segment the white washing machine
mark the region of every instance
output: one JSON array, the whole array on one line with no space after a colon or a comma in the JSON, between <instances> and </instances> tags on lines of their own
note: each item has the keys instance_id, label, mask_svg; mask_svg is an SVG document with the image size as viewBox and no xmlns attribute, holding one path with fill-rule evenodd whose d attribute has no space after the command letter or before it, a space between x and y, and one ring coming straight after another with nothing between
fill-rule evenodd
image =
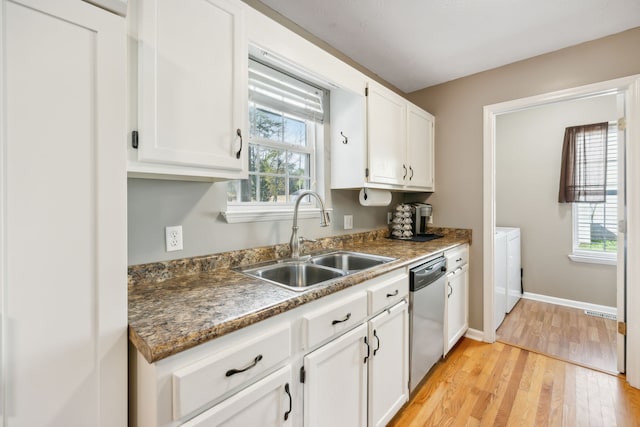
<instances>
[{"instance_id":1,"label":"white washing machine","mask_svg":"<svg viewBox=\"0 0 640 427\"><path fill-rule=\"evenodd\" d=\"M506 299L505 312L508 313L511 311L522 295L521 276L521 235L520 228L512 227L496 227L496 232L504 232L506 235Z\"/></svg>"},{"instance_id":2,"label":"white washing machine","mask_svg":"<svg viewBox=\"0 0 640 427\"><path fill-rule=\"evenodd\" d=\"M494 314L493 318L494 322L494 330L498 328L504 320L506 304L506 293L507 279L506 270L507 248L507 233L496 228L494 246L495 246L494 259Z\"/></svg>"}]
</instances>

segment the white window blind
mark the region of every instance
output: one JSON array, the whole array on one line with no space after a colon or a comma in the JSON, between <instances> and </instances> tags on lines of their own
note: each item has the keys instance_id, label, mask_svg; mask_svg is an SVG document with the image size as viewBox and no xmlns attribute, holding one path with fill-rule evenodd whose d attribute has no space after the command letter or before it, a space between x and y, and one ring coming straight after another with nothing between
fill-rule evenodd
<instances>
[{"instance_id":1,"label":"white window blind","mask_svg":"<svg viewBox=\"0 0 640 427\"><path fill-rule=\"evenodd\" d=\"M618 157L617 126L616 122L610 122L606 141L607 155L606 182L606 195L604 203L573 203L574 223L574 254L599 257L615 257L617 249L617 224L618 192ZM591 144L587 145L587 158L590 151L598 152L598 148L603 142L590 140Z\"/></svg>"}]
</instances>

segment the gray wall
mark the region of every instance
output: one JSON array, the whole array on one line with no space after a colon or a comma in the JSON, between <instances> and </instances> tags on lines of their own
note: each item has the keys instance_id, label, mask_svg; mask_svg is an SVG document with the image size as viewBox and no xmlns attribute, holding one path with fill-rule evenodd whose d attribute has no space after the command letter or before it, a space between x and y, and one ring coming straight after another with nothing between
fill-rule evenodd
<instances>
[{"instance_id":1,"label":"gray wall","mask_svg":"<svg viewBox=\"0 0 640 427\"><path fill-rule=\"evenodd\" d=\"M608 306L616 306L616 268L612 265L582 263L571 261L567 255L572 253L572 233L573 227L572 204L558 204L557 199L564 131L566 127L613 120L617 120L616 94L559 103L498 116L496 122L496 225L520 227L525 291L537 294Z\"/></svg>"},{"instance_id":2,"label":"gray wall","mask_svg":"<svg viewBox=\"0 0 640 427\"><path fill-rule=\"evenodd\" d=\"M440 225L471 228L473 232L470 260L470 326L479 330L483 329L483 178L483 106L506 101L636 74L640 74L640 56L637 51L640 44L640 27L621 33L540 56L425 89L409 94L409 99L436 116L435 137L437 190L430 199L438 215Z\"/></svg>"},{"instance_id":3,"label":"gray wall","mask_svg":"<svg viewBox=\"0 0 640 427\"><path fill-rule=\"evenodd\" d=\"M220 252L288 242L291 231L291 220L232 224L227 224L219 212L226 209L226 187L224 182L216 183L138 179L129 178L128 183L128 261L129 265L210 254ZM325 228L319 227L319 218L299 220L300 235L310 238L316 238L368 230L386 226L387 207L364 207L359 204L357 191L345 190L333 190L329 196L334 210L332 224ZM165 252L164 227L173 225L183 225L184 251ZM346 213L354 215L354 230L343 230L343 217ZM392 204L396 203L399 196L395 195Z\"/></svg>"}]
</instances>

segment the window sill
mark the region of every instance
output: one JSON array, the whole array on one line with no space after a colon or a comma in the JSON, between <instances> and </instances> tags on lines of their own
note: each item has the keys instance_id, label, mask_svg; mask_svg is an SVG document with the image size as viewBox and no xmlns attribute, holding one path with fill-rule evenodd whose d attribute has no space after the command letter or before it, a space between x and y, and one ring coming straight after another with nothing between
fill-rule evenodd
<instances>
[{"instance_id":1,"label":"window sill","mask_svg":"<svg viewBox=\"0 0 640 427\"><path fill-rule=\"evenodd\" d=\"M617 265L617 257L604 257L591 254L585 254L580 253L576 254L571 254L567 256L574 262L589 263L596 264L613 265Z\"/></svg>"},{"instance_id":2,"label":"window sill","mask_svg":"<svg viewBox=\"0 0 640 427\"><path fill-rule=\"evenodd\" d=\"M291 221L293 218L293 206L286 209L280 208L261 208L231 209L221 212L227 223L243 223L267 221L282 221L286 220ZM320 218L321 209L317 208L300 208L298 212L298 219ZM332 214L333 209L329 208L324 210Z\"/></svg>"}]
</instances>

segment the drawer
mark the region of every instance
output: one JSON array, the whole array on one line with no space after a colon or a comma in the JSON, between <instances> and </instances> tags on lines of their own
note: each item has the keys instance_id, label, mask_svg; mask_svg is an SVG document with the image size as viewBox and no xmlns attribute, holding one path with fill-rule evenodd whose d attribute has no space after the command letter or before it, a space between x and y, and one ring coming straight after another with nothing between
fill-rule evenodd
<instances>
[{"instance_id":1,"label":"drawer","mask_svg":"<svg viewBox=\"0 0 640 427\"><path fill-rule=\"evenodd\" d=\"M248 383L287 360L290 355L290 326L286 324L272 331L258 335L186 367L179 369L173 373L173 415L176 420L188 414L228 392Z\"/></svg>"},{"instance_id":2,"label":"drawer","mask_svg":"<svg viewBox=\"0 0 640 427\"><path fill-rule=\"evenodd\" d=\"M366 292L362 291L351 296L332 304L323 307L307 314L303 316L303 329L305 348L310 348L319 343L362 322L367 317L367 296Z\"/></svg>"},{"instance_id":3,"label":"drawer","mask_svg":"<svg viewBox=\"0 0 640 427\"><path fill-rule=\"evenodd\" d=\"M447 271L452 271L468 263L469 255L469 247L466 243L456 248L446 251L445 251L444 255L446 259L446 265Z\"/></svg>"},{"instance_id":4,"label":"drawer","mask_svg":"<svg viewBox=\"0 0 640 427\"><path fill-rule=\"evenodd\" d=\"M409 278L407 274L403 272L403 274L397 274L379 283L372 285L367 289L368 297L368 303L369 315L373 315L381 310L394 304L407 296L409 291Z\"/></svg>"}]
</instances>

